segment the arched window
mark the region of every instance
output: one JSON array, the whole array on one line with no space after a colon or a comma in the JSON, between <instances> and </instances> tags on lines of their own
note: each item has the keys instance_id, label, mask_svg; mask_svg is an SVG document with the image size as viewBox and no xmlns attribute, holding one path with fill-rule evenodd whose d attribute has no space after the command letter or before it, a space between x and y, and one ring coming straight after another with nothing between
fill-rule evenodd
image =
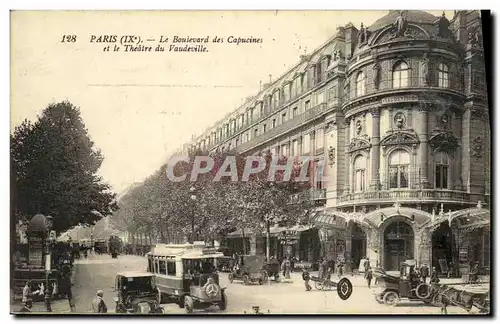
<instances>
[{"instance_id":1,"label":"arched window","mask_svg":"<svg viewBox=\"0 0 500 324\"><path fill-rule=\"evenodd\" d=\"M449 71L448 66L442 63L440 63L438 67L438 83L439 87L448 88L449 86Z\"/></svg>"},{"instance_id":2,"label":"arched window","mask_svg":"<svg viewBox=\"0 0 500 324\"><path fill-rule=\"evenodd\" d=\"M443 152L438 152L435 156L435 188L447 189L448 187L448 175L449 163L447 154Z\"/></svg>"},{"instance_id":3,"label":"arched window","mask_svg":"<svg viewBox=\"0 0 500 324\"><path fill-rule=\"evenodd\" d=\"M361 96L365 95L365 84L366 78L364 73L362 72L361 72L357 75L356 82L356 96Z\"/></svg>"},{"instance_id":4,"label":"arched window","mask_svg":"<svg viewBox=\"0 0 500 324\"><path fill-rule=\"evenodd\" d=\"M409 169L410 163L410 154L403 150L396 150L390 155L389 160L389 182L390 188L408 188Z\"/></svg>"},{"instance_id":5,"label":"arched window","mask_svg":"<svg viewBox=\"0 0 500 324\"><path fill-rule=\"evenodd\" d=\"M354 164L353 170L354 172L353 187L355 192L361 192L365 190L366 178L366 159L363 155L358 155L355 159L353 164Z\"/></svg>"},{"instance_id":6,"label":"arched window","mask_svg":"<svg viewBox=\"0 0 500 324\"><path fill-rule=\"evenodd\" d=\"M408 65L404 62L399 62L394 66L392 74L393 78L393 88L401 88L408 87Z\"/></svg>"}]
</instances>

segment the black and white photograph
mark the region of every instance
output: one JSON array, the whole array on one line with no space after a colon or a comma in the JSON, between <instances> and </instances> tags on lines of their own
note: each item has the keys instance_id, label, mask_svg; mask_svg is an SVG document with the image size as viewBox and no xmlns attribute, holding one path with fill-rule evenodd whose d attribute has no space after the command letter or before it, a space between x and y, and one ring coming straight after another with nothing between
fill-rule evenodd
<instances>
[{"instance_id":1,"label":"black and white photograph","mask_svg":"<svg viewBox=\"0 0 500 324\"><path fill-rule=\"evenodd\" d=\"M492 231L491 225L492 111L491 87L492 53L490 15L489 10L394 10L169 10L10 10L10 313L14 315L148 315L153 316L296 315L490 315Z\"/></svg>"}]
</instances>

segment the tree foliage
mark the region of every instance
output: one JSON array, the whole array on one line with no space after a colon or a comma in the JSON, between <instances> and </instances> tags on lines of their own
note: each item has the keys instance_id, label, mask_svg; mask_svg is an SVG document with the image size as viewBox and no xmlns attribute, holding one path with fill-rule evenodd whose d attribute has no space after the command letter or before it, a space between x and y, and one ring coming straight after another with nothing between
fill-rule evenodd
<instances>
[{"instance_id":1,"label":"tree foliage","mask_svg":"<svg viewBox=\"0 0 500 324\"><path fill-rule=\"evenodd\" d=\"M208 156L208 152L192 151L189 157L189 162L177 162L172 173L177 177L186 175L185 180L176 182L168 179L165 165L142 183L140 187L130 191L120 202L120 209L113 217L128 220L128 230L133 233L151 231L165 241L177 235L190 237L193 231L201 238L213 238L223 236L236 229L249 229L255 233L263 231L266 224L296 224L311 206L311 201L305 201L299 204L290 204L290 195L310 188L310 183L298 181L299 170L297 161L292 161L285 157L280 158L278 164L284 165L290 161L294 166L289 180L284 180L284 172L280 171L273 173L274 177L269 179L271 160L270 154L259 155L266 163L265 170L250 176L249 181L244 181L243 177L247 156L239 155L234 152L218 152L210 154L215 163L210 171L199 175L195 182L191 177L194 166L195 156ZM227 176L216 179L218 172L230 170L236 166L236 179ZM227 164L228 158L235 162ZM205 167L207 163L202 163L201 167Z\"/></svg>"},{"instance_id":2,"label":"tree foliage","mask_svg":"<svg viewBox=\"0 0 500 324\"><path fill-rule=\"evenodd\" d=\"M16 127L11 137L11 208L14 222L20 219L28 220L38 213L54 216L54 230L61 232L80 224L92 224L99 220L102 216L111 214L117 207L115 200L115 195L97 173L103 161L103 157L100 151L94 147L94 143L90 138L80 115L80 111L68 101L49 105L34 123L27 121Z\"/></svg>"}]
</instances>

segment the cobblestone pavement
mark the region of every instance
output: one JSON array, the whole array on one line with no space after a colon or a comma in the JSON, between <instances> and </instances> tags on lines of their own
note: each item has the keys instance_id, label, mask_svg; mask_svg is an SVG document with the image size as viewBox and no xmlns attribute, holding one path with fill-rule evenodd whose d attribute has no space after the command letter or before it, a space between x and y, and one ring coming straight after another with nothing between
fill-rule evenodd
<instances>
[{"instance_id":1,"label":"cobblestone pavement","mask_svg":"<svg viewBox=\"0 0 500 324\"><path fill-rule=\"evenodd\" d=\"M353 292L351 297L346 301L341 300L335 291L319 291L315 289L306 293L300 273L292 273L291 279L278 283L272 281L261 286L257 284L246 286L240 281L235 281L231 284L227 279L227 273L221 273L220 283L222 287L227 287L228 307L224 313L237 314L252 313L252 306L259 306L261 311L265 313L278 314L286 313L291 314L440 314L440 308L425 305L419 302L412 302L402 301L399 305L391 307L377 303L373 296L373 289L368 288L364 279L360 276L347 276L353 285ZM136 256L124 255L114 260L108 255L91 256L86 260L77 261L75 269L73 292L77 313L92 313L91 302L97 289L104 290L104 299L108 307L109 312L114 312L114 279L117 272L144 270L147 263L145 258ZM53 311L59 313L69 313L69 306L66 300L53 301ZM184 310L173 304L164 305L168 313L183 314ZM196 313L218 314L222 312L215 307L205 310L197 310ZM457 307L449 307L448 314L467 314L467 312ZM41 302L34 305L33 311L44 311L44 306ZM487 289L487 284L470 288L481 292ZM11 311L18 311L22 306L18 302L11 305ZM441 283L457 282L457 279L443 279Z\"/></svg>"}]
</instances>

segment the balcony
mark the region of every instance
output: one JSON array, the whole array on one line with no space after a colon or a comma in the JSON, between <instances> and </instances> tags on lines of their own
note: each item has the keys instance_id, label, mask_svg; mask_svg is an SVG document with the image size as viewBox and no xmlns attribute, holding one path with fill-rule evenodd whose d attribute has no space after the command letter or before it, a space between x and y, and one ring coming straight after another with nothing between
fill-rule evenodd
<instances>
[{"instance_id":1,"label":"balcony","mask_svg":"<svg viewBox=\"0 0 500 324\"><path fill-rule=\"evenodd\" d=\"M238 153L240 153L262 144L272 139L296 128L322 115L326 112L326 103L322 103L314 107L299 115L288 120L284 123L279 125L260 135L240 145L236 148Z\"/></svg>"},{"instance_id":2,"label":"balcony","mask_svg":"<svg viewBox=\"0 0 500 324\"><path fill-rule=\"evenodd\" d=\"M439 95L444 94L451 95L457 97L463 97L464 93L463 75L459 75L452 73L448 73L447 87L439 86L438 76L436 71L435 77L433 74L427 85L423 84L422 78L418 76L411 76L407 78L405 86L394 87L391 75L380 79L378 90L374 85L373 79L369 78L365 79L364 90L363 94L359 96L355 81L352 83L349 91L344 93L342 100L344 104L343 110L358 102L362 102L371 98L391 94L397 95L400 94L411 94L418 95L416 101L427 101L435 103L442 102L444 105L446 100Z\"/></svg>"},{"instance_id":3,"label":"balcony","mask_svg":"<svg viewBox=\"0 0 500 324\"><path fill-rule=\"evenodd\" d=\"M340 197L339 200L338 206L358 205L369 204L379 204L392 203L396 201L401 202L415 203L422 202L435 202L458 203L466 203L470 202L469 193L460 191L441 189L394 189L392 190L370 191L346 194Z\"/></svg>"},{"instance_id":4,"label":"balcony","mask_svg":"<svg viewBox=\"0 0 500 324\"><path fill-rule=\"evenodd\" d=\"M299 193L291 195L290 198L290 204L294 204L299 203L305 201L311 201L326 200L326 189L308 189L310 190L305 190Z\"/></svg>"}]
</instances>

